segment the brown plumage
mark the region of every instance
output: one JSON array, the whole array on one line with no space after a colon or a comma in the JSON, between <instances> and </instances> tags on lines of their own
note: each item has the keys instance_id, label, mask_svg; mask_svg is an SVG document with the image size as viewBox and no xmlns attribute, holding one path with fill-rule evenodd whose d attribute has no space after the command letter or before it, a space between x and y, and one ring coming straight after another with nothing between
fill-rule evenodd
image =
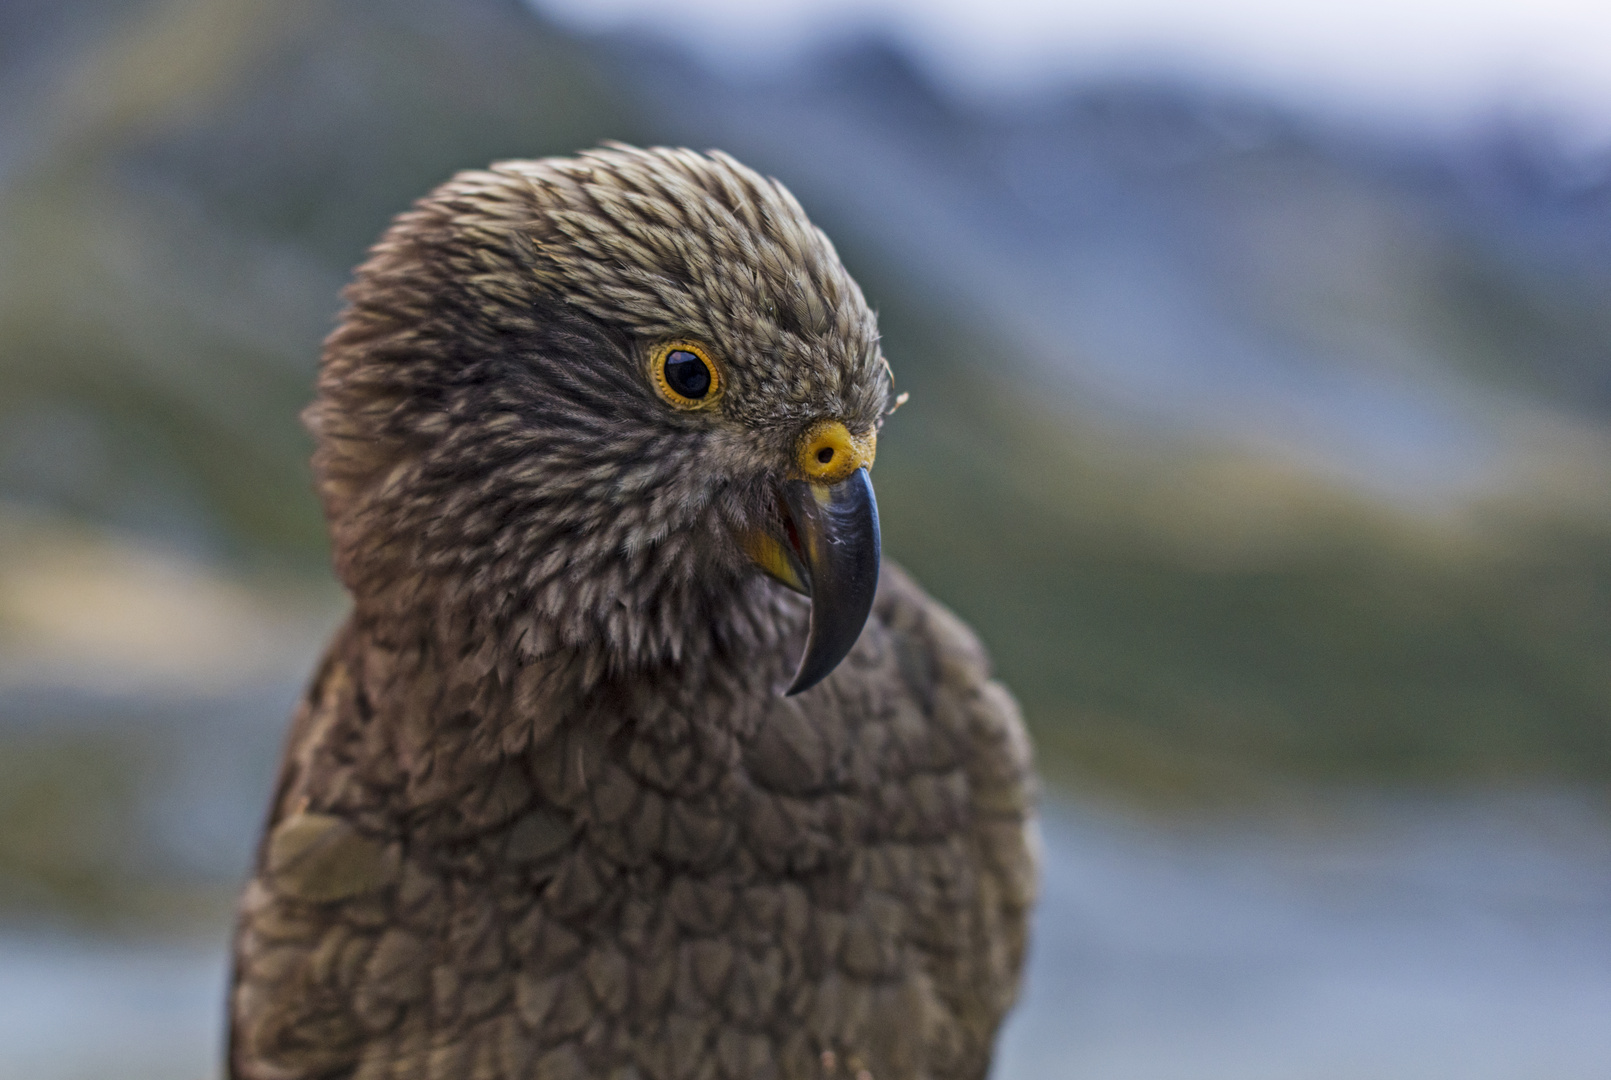
<instances>
[{"instance_id":1,"label":"brown plumage","mask_svg":"<svg viewBox=\"0 0 1611 1080\"><path fill-rule=\"evenodd\" d=\"M236 941L229 1070L238 1080L832 1078L981 1078L1018 980L1035 877L1029 747L1016 710L971 633L888 565L845 635L819 625L835 593L862 589L810 539L842 526L810 520L812 500L851 499L876 567L876 513L864 472L892 393L872 314L828 242L784 189L722 155L616 147L565 160L514 162L457 177L398 218L359 271L307 415L339 573L355 601L297 713ZM714 367L688 400L655 382L671 346ZM818 686L784 696L801 649L833 671ZM809 603L771 577L812 590Z\"/></svg>"}]
</instances>

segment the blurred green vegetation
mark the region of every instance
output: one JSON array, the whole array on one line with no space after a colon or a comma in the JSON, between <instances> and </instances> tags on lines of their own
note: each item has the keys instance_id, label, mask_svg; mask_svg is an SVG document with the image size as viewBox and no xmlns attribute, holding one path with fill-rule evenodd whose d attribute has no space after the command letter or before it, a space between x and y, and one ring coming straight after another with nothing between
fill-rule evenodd
<instances>
[{"instance_id":1,"label":"blurred green vegetation","mask_svg":"<svg viewBox=\"0 0 1611 1080\"><path fill-rule=\"evenodd\" d=\"M150 859L150 797L141 798L139 776L163 771L149 740L139 731L44 731L4 734L0 759L0 914L46 916L54 921L110 930L132 927L191 932L199 925L223 928L232 908L233 890L212 876L177 874Z\"/></svg>"},{"instance_id":2,"label":"blurred green vegetation","mask_svg":"<svg viewBox=\"0 0 1611 1080\"><path fill-rule=\"evenodd\" d=\"M111 898L111 876L104 869L118 862L119 817L132 809L129 787L124 776L128 746L100 739L9 736L4 755L0 755L0 844L0 907L27 906L45 901L76 914L106 908Z\"/></svg>"}]
</instances>

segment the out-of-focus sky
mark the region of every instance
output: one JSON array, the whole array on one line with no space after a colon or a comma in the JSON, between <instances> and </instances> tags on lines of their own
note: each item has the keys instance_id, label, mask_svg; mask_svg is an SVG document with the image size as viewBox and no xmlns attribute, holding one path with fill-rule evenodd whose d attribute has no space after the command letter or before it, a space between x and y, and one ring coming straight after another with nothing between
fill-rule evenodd
<instances>
[{"instance_id":1,"label":"out-of-focus sky","mask_svg":"<svg viewBox=\"0 0 1611 1080\"><path fill-rule=\"evenodd\" d=\"M600 30L636 27L682 39L717 61L744 66L850 27L883 27L926 57L944 74L986 89L1025 87L1077 71L1177 72L1224 81L1291 100L1384 118L1459 122L1497 110L1549 113L1581 137L1597 140L1611 135L1611 1L1589 0L1099 0L747 0L533 0L537 8L578 28Z\"/></svg>"}]
</instances>

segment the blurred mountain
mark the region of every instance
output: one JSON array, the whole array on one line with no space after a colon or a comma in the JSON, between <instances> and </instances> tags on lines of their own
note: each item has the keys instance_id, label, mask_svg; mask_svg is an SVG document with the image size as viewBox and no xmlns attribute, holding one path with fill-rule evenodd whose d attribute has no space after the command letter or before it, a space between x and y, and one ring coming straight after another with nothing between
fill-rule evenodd
<instances>
[{"instance_id":1,"label":"blurred mountain","mask_svg":"<svg viewBox=\"0 0 1611 1080\"><path fill-rule=\"evenodd\" d=\"M610 135L638 136L623 102L588 56L510 3L306 2L278 5L229 0L102 3L98 0L7 12L35 32L6 35L13 44L0 82L0 154L0 378L0 494L226 555L288 558L317 566L324 545L303 462L308 447L296 423L345 275L393 213L464 165L509 156L563 152Z\"/></svg>"},{"instance_id":2,"label":"blurred mountain","mask_svg":"<svg viewBox=\"0 0 1611 1080\"><path fill-rule=\"evenodd\" d=\"M983 101L956 96L887 42L850 40L763 75L729 77L660 42L577 38L511 0L79 0L28 2L0 7L0 515L27 518L116 550L155 547L184 582L236 575L246 596L278 596L285 575L322 576L324 544L297 420L346 274L391 215L458 169L505 157L566 153L608 138L722 147L786 181L828 230L880 310L887 351L911 400L886 430L878 472L888 549L980 628L1026 707L1052 772L1159 794L1246 795L1281 777L1611 777L1611 362L1611 183L1605 161L1554 149L1543 129L1520 123L1422 137L1328 126L1262 102L1168 81L1079 84L1033 96ZM41 638L27 628L60 564L39 544L0 549L0 655L30 659L0 666L0 744L27 736L29 776L77 775L89 716L200 716L235 691L179 677L165 696L135 678L121 695L72 672L103 593L60 593L65 632ZM269 621L297 645L240 686L292 686L323 616ZM248 796L204 784L183 817L207 818L210 799ZM268 705L229 713L274 729L289 698ZM272 740L222 740L217 747L256 746L264 776Z\"/></svg>"}]
</instances>

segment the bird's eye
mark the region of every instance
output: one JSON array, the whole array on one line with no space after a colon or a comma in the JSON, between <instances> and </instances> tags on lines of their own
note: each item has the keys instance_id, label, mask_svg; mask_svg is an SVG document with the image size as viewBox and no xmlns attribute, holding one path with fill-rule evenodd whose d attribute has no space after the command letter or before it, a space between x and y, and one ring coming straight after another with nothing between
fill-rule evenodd
<instances>
[{"instance_id":1,"label":"bird's eye","mask_svg":"<svg viewBox=\"0 0 1611 1080\"><path fill-rule=\"evenodd\" d=\"M675 350L668 354L664 367L668 386L679 394L690 399L701 399L708 393L711 382L709 368L699 356L688 350Z\"/></svg>"},{"instance_id":2,"label":"bird's eye","mask_svg":"<svg viewBox=\"0 0 1611 1080\"><path fill-rule=\"evenodd\" d=\"M720 390L720 382L717 370L701 346L691 342L675 341L660 345L652 352L651 369L656 387L667 402L679 408L690 409L702 407L714 401Z\"/></svg>"}]
</instances>

